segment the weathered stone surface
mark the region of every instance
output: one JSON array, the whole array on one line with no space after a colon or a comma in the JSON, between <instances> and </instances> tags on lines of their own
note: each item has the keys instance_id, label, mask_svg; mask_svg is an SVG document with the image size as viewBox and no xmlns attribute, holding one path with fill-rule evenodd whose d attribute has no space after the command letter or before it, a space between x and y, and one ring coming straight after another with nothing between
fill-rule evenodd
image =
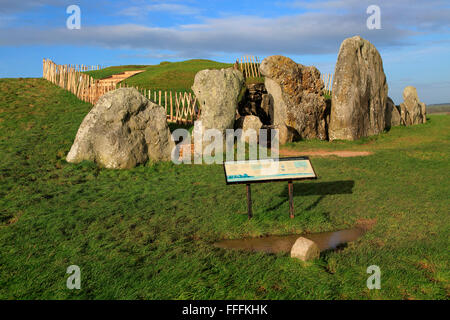
<instances>
[{"instance_id":1,"label":"weathered stone surface","mask_svg":"<svg viewBox=\"0 0 450 320\"><path fill-rule=\"evenodd\" d=\"M149 101L134 88L123 88L109 92L102 96L81 123L74 142L66 158L68 162L76 163L86 160L93 161L107 168L121 169L134 167L139 164L145 163L149 158L156 161L161 160L169 160L174 143L171 139L164 108Z\"/></svg>"},{"instance_id":2,"label":"weathered stone surface","mask_svg":"<svg viewBox=\"0 0 450 320\"><path fill-rule=\"evenodd\" d=\"M426 113L426 104L421 102L420 105L421 103L422 119L422 123L426 123L427 122Z\"/></svg>"},{"instance_id":3,"label":"weathered stone surface","mask_svg":"<svg viewBox=\"0 0 450 320\"><path fill-rule=\"evenodd\" d=\"M245 94L239 104L238 108L240 116L253 115L258 116L263 124L271 125L270 116L270 99L267 93L264 83L251 83L246 86Z\"/></svg>"},{"instance_id":4,"label":"weathered stone surface","mask_svg":"<svg viewBox=\"0 0 450 320\"><path fill-rule=\"evenodd\" d=\"M392 99L389 96L387 99L385 113L386 111L385 117L386 125L386 129L388 129L394 126L398 126L401 125L401 120L400 113Z\"/></svg>"},{"instance_id":5,"label":"weathered stone surface","mask_svg":"<svg viewBox=\"0 0 450 320\"><path fill-rule=\"evenodd\" d=\"M261 104L260 106L262 111L266 117L266 121L262 121L263 123L268 125L272 123L273 115L273 100L270 94L266 93L261 95Z\"/></svg>"},{"instance_id":6,"label":"weathered stone surface","mask_svg":"<svg viewBox=\"0 0 450 320\"><path fill-rule=\"evenodd\" d=\"M308 239L303 237L299 237L296 241L291 249L291 257L299 259L303 261L306 261L315 259L319 257L320 255L320 251L316 243L311 240Z\"/></svg>"},{"instance_id":7,"label":"weathered stone surface","mask_svg":"<svg viewBox=\"0 0 450 320\"><path fill-rule=\"evenodd\" d=\"M283 94L280 85L273 80L266 76L265 80L265 84L267 91L268 91L273 102L273 110L271 116L272 125L279 127L287 127L285 121L287 117L287 107L285 102L283 98ZM280 144L284 144L284 143L292 141L280 133Z\"/></svg>"},{"instance_id":8,"label":"weathered stone surface","mask_svg":"<svg viewBox=\"0 0 450 320\"><path fill-rule=\"evenodd\" d=\"M235 125L235 129L242 129L242 133L241 140L247 142L249 142L249 134L248 130L253 130L256 134L257 142L259 139L259 131L263 125L259 117L253 115L249 115L247 116L241 117L237 120Z\"/></svg>"},{"instance_id":9,"label":"weathered stone surface","mask_svg":"<svg viewBox=\"0 0 450 320\"><path fill-rule=\"evenodd\" d=\"M244 83L244 78L242 72L231 68L218 70L204 70L200 71L196 74L192 88L198 100L201 107L201 112L200 119L202 123L202 130L212 129L216 129L224 133L226 129L233 129L237 107L237 100Z\"/></svg>"},{"instance_id":10,"label":"weathered stone surface","mask_svg":"<svg viewBox=\"0 0 450 320\"><path fill-rule=\"evenodd\" d=\"M265 85L268 92L271 96L273 100L273 112L271 115L271 120L272 124L280 129L280 145L290 141L296 137L307 139L316 138L323 140L327 138L325 118L326 103L323 94L323 82L320 76L320 72L313 66L307 67L296 63L287 57L279 56L271 56L263 60L260 67L261 72L265 77Z\"/></svg>"},{"instance_id":11,"label":"weathered stone surface","mask_svg":"<svg viewBox=\"0 0 450 320\"><path fill-rule=\"evenodd\" d=\"M353 140L381 133L386 128L385 119L385 110L387 98L388 87L381 57L376 48L368 41L357 36L343 40L341 45L335 69L332 94L332 102L329 129L329 139L332 140L340 139L345 140Z\"/></svg>"},{"instance_id":12,"label":"weathered stone surface","mask_svg":"<svg viewBox=\"0 0 450 320\"><path fill-rule=\"evenodd\" d=\"M406 86L403 92L403 96L404 102L400 104L401 120L404 125L411 125L418 124L426 122L426 105L420 101L417 92L416 88L412 86Z\"/></svg>"},{"instance_id":13,"label":"weathered stone surface","mask_svg":"<svg viewBox=\"0 0 450 320\"><path fill-rule=\"evenodd\" d=\"M408 110L406 109L405 105L401 103L399 107L400 117L400 121L403 126L411 125L409 118Z\"/></svg>"}]
</instances>

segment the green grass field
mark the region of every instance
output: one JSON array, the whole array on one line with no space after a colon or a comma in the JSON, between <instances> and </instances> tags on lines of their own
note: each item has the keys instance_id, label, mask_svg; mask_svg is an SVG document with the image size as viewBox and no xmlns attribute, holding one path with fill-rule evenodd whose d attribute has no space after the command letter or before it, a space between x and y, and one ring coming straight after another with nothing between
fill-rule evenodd
<instances>
[{"instance_id":1,"label":"green grass field","mask_svg":"<svg viewBox=\"0 0 450 320\"><path fill-rule=\"evenodd\" d=\"M218 165L175 165L170 162L144 165L131 170L106 170L86 162L77 165L66 163L65 159L81 122L92 106L42 79L0 79L0 299L449 299L449 271L450 117L446 115L430 115L426 124L409 127L396 127L387 133L354 142L305 141L289 144L289 148L300 150L358 150L375 152L372 156L347 158L311 158L320 180L294 183L296 219L291 220L288 215L287 184L275 182L252 187L254 218L249 221L246 214L245 186L226 186L222 167ZM316 261L305 263L292 259L286 254L273 255L223 250L210 245L220 239L335 230L350 227L361 221L376 221L371 231L339 251L326 252ZM74 264L81 267L81 290L70 291L66 287L66 267ZM377 264L381 269L381 290L368 290L366 268ZM162 73L153 79L168 77Z\"/></svg>"}]
</instances>

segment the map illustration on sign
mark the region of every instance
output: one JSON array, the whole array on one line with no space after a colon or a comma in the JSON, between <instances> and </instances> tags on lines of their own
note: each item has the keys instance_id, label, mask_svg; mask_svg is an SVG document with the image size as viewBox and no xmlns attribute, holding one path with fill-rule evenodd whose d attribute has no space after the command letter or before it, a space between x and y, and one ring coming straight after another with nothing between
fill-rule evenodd
<instances>
[{"instance_id":1,"label":"map illustration on sign","mask_svg":"<svg viewBox=\"0 0 450 320\"><path fill-rule=\"evenodd\" d=\"M249 183L269 181L289 180L310 179L314 179L317 177L308 157L298 157L296 158L266 159L242 161L229 161L224 163L224 167L227 183Z\"/></svg>"}]
</instances>

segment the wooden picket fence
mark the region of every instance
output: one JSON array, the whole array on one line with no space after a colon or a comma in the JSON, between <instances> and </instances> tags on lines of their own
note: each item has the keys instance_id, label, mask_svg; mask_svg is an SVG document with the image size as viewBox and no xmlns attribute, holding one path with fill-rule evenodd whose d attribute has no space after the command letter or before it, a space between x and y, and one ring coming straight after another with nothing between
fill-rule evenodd
<instances>
[{"instance_id":1,"label":"wooden picket fence","mask_svg":"<svg viewBox=\"0 0 450 320\"><path fill-rule=\"evenodd\" d=\"M84 73L79 69L72 65L58 65L47 59L43 59L43 78L71 92L83 101L93 104L97 102L98 98L107 92L116 89L115 85L99 85L99 81ZM83 70L84 66L80 69Z\"/></svg>"},{"instance_id":2,"label":"wooden picket fence","mask_svg":"<svg viewBox=\"0 0 450 320\"><path fill-rule=\"evenodd\" d=\"M238 58L237 63L239 60L239 65L240 69L243 73L245 78L257 77L261 77L260 68L259 70L260 62L258 58L259 57L246 55L240 58L240 61Z\"/></svg>"},{"instance_id":3,"label":"wooden picket fence","mask_svg":"<svg viewBox=\"0 0 450 320\"><path fill-rule=\"evenodd\" d=\"M332 86L333 74L322 74L322 79L324 83L324 93L330 95L332 91Z\"/></svg>"},{"instance_id":4,"label":"wooden picket fence","mask_svg":"<svg viewBox=\"0 0 450 320\"><path fill-rule=\"evenodd\" d=\"M80 99L94 105L102 95L117 88L130 87L126 84L120 83L118 85L102 82L84 73L70 65L58 65L47 59L43 59L43 78L71 92ZM137 87L134 87L146 97L153 102L165 108L168 122L185 123L192 123L197 119L200 114L200 109L196 98L192 93L155 90L150 90Z\"/></svg>"},{"instance_id":5,"label":"wooden picket fence","mask_svg":"<svg viewBox=\"0 0 450 320\"><path fill-rule=\"evenodd\" d=\"M154 90L135 87L141 94L151 101L165 108L168 122L183 123L193 123L200 115L200 108L197 99L193 93L189 92L182 92L159 90ZM118 86L119 88L130 87L126 84L120 83Z\"/></svg>"}]
</instances>

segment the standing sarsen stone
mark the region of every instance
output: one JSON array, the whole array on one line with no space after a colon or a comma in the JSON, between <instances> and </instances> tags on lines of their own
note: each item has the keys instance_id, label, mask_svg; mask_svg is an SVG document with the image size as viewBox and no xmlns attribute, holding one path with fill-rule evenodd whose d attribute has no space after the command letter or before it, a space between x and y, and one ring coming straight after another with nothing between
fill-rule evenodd
<instances>
[{"instance_id":1,"label":"standing sarsen stone","mask_svg":"<svg viewBox=\"0 0 450 320\"><path fill-rule=\"evenodd\" d=\"M201 112L200 117L202 128L195 128L203 131L209 129L216 129L224 133L226 129L232 129L234 125L239 94L244 84L244 78L242 72L231 68L218 70L204 70L200 71L196 74L192 88L199 102Z\"/></svg>"},{"instance_id":2,"label":"standing sarsen stone","mask_svg":"<svg viewBox=\"0 0 450 320\"><path fill-rule=\"evenodd\" d=\"M417 92L416 88L412 86L408 86L404 88L403 95L404 102L400 104L401 116L402 123L407 126L417 124L426 123L426 105L420 101Z\"/></svg>"},{"instance_id":3,"label":"standing sarsen stone","mask_svg":"<svg viewBox=\"0 0 450 320\"><path fill-rule=\"evenodd\" d=\"M329 139L332 140L340 139L345 140L353 140L381 133L385 128L385 111L388 91L388 87L381 57L376 48L368 41L357 36L343 40L341 45L335 70L332 93L332 100L329 130Z\"/></svg>"},{"instance_id":4,"label":"standing sarsen stone","mask_svg":"<svg viewBox=\"0 0 450 320\"><path fill-rule=\"evenodd\" d=\"M326 103L323 94L323 89L324 85L319 72L315 67L298 64L289 58L280 55L276 55L265 58L262 62L260 68L261 72L265 77L265 85L268 92L271 96L273 100L273 113L271 116L272 125L279 130L279 138L280 144L292 141L297 137L306 139L317 138L323 140L327 139L325 117Z\"/></svg>"},{"instance_id":5,"label":"standing sarsen stone","mask_svg":"<svg viewBox=\"0 0 450 320\"><path fill-rule=\"evenodd\" d=\"M401 125L401 118L400 113L398 109L393 101L390 97L387 98L386 107L386 111L385 117L386 125L386 129L389 129L394 126L398 126Z\"/></svg>"},{"instance_id":6,"label":"standing sarsen stone","mask_svg":"<svg viewBox=\"0 0 450 320\"><path fill-rule=\"evenodd\" d=\"M170 160L171 152L174 146L167 123L166 113L164 108L148 100L134 88L121 88L107 93L101 97L82 122L79 128L74 142L66 158L68 162L76 163L86 160L93 161L106 168L119 169L132 168L139 164L145 163L149 158L155 161L164 160Z\"/></svg>"}]
</instances>

